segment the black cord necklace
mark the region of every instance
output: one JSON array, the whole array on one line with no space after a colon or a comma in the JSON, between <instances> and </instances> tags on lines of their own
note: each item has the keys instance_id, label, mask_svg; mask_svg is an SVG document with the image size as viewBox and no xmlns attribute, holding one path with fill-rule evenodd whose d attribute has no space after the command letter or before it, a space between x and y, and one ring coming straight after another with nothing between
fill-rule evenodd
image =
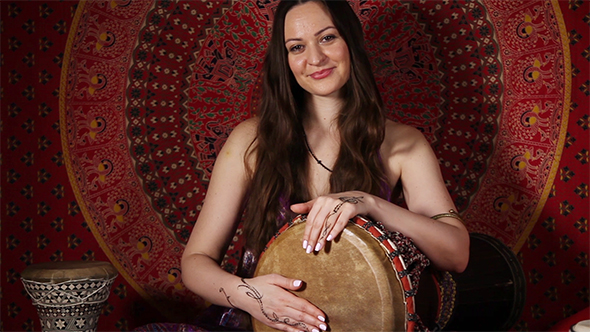
<instances>
[{"instance_id":1,"label":"black cord necklace","mask_svg":"<svg viewBox=\"0 0 590 332\"><path fill-rule=\"evenodd\" d=\"M320 159L318 159L311 149L306 137L306 135L304 132L304 140L308 151L318 164L328 171L332 173L333 171L325 165L324 165Z\"/></svg>"}]
</instances>

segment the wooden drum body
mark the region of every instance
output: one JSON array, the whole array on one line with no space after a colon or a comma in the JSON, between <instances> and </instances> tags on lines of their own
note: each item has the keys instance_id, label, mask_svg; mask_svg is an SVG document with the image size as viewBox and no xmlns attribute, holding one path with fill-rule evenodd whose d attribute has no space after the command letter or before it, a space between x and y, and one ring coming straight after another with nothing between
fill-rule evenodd
<instances>
[{"instance_id":1,"label":"wooden drum body","mask_svg":"<svg viewBox=\"0 0 590 332\"><path fill-rule=\"evenodd\" d=\"M526 297L526 280L523 270L514 253L500 241L488 235L476 233L470 233L470 261L465 271L459 274L453 273L453 278L456 283L456 294L453 315L444 330L457 331L507 331L515 324L522 314Z\"/></svg>"},{"instance_id":2,"label":"wooden drum body","mask_svg":"<svg viewBox=\"0 0 590 332\"><path fill-rule=\"evenodd\" d=\"M470 259L466 270L461 273L453 273L436 270L432 268L425 269L421 277L418 293L415 298L416 304L416 310L425 326L432 330L453 331L507 331L515 324L522 312L525 303L526 293L526 283L524 274L515 254L505 245L500 241L488 235L477 233L470 233Z\"/></svg>"},{"instance_id":3,"label":"wooden drum body","mask_svg":"<svg viewBox=\"0 0 590 332\"><path fill-rule=\"evenodd\" d=\"M291 225L286 225L270 243L258 262L255 276L276 273L306 282L300 291L293 292L298 296L306 299L325 312L332 331L388 331L413 330L412 321L408 325L407 316L414 313L413 297L406 300L406 291L412 291L410 275L399 276L397 271L405 271L406 267L402 257L396 255L397 249L393 243L385 237L381 231L373 226L365 219L357 217L350 222L338 238L329 243L321 252L307 254L300 246L305 228L302 217L297 217ZM275 331L259 321L253 320L254 331Z\"/></svg>"},{"instance_id":4,"label":"wooden drum body","mask_svg":"<svg viewBox=\"0 0 590 332\"><path fill-rule=\"evenodd\" d=\"M67 261L63 262L52 262L36 264L27 267L20 275L25 288L37 310L43 331L80 331L91 332L96 331L98 320L104 304L110 293L111 286L118 273L110 263L97 261Z\"/></svg>"}]
</instances>

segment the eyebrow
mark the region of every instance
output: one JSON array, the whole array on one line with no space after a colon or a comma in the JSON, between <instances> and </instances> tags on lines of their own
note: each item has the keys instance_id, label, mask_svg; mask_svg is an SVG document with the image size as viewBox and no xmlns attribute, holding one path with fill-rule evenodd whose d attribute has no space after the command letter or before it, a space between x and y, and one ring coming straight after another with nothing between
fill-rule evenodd
<instances>
[{"instance_id":1,"label":"eyebrow","mask_svg":"<svg viewBox=\"0 0 590 332\"><path fill-rule=\"evenodd\" d=\"M315 33L314 36L317 36L321 34L325 31L332 28L335 29L337 29L333 26L328 26L324 28ZM286 44L291 41L300 41L303 39L299 38L290 38L285 41L285 45Z\"/></svg>"}]
</instances>

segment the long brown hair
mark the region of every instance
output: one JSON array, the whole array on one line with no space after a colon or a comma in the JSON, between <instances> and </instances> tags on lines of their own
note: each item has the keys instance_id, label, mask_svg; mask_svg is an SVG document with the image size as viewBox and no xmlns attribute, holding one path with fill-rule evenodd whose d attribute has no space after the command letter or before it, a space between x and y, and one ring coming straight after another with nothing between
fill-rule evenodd
<instances>
[{"instance_id":1,"label":"long brown hair","mask_svg":"<svg viewBox=\"0 0 590 332\"><path fill-rule=\"evenodd\" d=\"M250 189L246 203L244 231L248 248L259 254L277 230L277 221L284 212L285 205L311 200L308 188L308 156L304 141L302 121L305 112L304 103L306 92L299 86L290 70L287 58L287 51L284 45L284 27L286 14L292 7L310 1L318 1L328 9L336 28L348 46L351 62L351 77L344 86L344 105L337 119L337 124L340 134L341 147L330 180L330 193L352 190L359 190L385 198L389 195L389 187L380 157L379 150L384 138L385 120L382 101L371 68L370 62L364 47L364 37L361 24L353 10L346 1L299 0L295 1L281 1L275 12L272 34L263 65L263 93L259 107L259 120L257 136L245 158L255 153L254 169L250 171L251 180Z\"/></svg>"}]
</instances>

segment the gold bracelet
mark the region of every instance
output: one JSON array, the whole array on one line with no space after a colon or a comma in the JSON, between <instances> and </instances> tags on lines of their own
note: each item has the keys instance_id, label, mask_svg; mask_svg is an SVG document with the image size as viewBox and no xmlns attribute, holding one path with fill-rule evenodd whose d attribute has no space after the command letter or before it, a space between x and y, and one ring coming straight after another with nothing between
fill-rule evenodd
<instances>
[{"instance_id":1,"label":"gold bracelet","mask_svg":"<svg viewBox=\"0 0 590 332\"><path fill-rule=\"evenodd\" d=\"M454 210L452 209L450 209L448 213L442 213L431 217L431 219L437 220L444 217L448 217L457 219L461 221L462 222L464 222L460 215Z\"/></svg>"}]
</instances>

